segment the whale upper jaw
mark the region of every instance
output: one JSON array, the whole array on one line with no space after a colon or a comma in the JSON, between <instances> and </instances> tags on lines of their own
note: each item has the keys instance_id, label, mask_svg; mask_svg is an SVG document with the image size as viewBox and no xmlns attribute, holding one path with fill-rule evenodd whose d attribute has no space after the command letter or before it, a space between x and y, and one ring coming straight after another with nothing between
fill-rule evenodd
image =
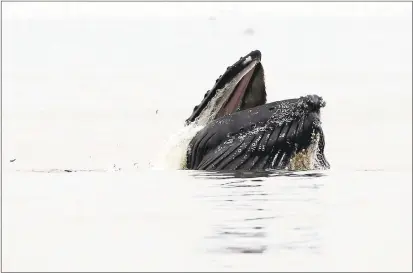
<instances>
[{"instance_id":1,"label":"whale upper jaw","mask_svg":"<svg viewBox=\"0 0 413 273\"><path fill-rule=\"evenodd\" d=\"M264 70L261 61L261 52L258 50L254 50L240 59L231 66L228 67L224 73L216 81L212 89L207 91L201 103L195 107L192 114L186 121L187 125L193 122L196 122L201 125L205 125L214 120L220 117L231 114L238 111L261 105L266 103L266 95L264 74Z\"/></svg>"}]
</instances>

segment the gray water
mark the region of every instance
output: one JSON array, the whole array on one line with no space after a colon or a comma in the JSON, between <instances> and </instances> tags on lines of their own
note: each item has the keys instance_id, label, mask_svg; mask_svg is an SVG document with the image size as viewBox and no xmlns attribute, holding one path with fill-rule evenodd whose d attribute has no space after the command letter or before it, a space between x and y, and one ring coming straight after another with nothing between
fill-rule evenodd
<instances>
[{"instance_id":1,"label":"gray water","mask_svg":"<svg viewBox=\"0 0 413 273\"><path fill-rule=\"evenodd\" d=\"M412 244L412 153L412 91L412 16L410 3L169 3L3 3L2 118L2 259L4 271L62 271L221 270L226 271L269 270L370 270L411 270ZM316 93L328 102L322 113L323 128L326 136L326 155L333 168L327 171L242 173L213 173L175 170L176 158L181 157L185 147L171 148L170 138L179 137L184 121L225 68L253 49L261 49L269 101ZM160 164L165 155L173 153L168 164Z\"/></svg>"}]
</instances>

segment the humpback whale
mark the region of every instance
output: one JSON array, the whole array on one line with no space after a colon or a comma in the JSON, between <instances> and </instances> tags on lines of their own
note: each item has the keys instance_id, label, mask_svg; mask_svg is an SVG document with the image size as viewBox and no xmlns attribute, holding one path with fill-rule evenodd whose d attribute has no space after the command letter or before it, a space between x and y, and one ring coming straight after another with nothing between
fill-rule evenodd
<instances>
[{"instance_id":1,"label":"humpback whale","mask_svg":"<svg viewBox=\"0 0 413 273\"><path fill-rule=\"evenodd\" d=\"M325 141L320 118L320 109L326 105L325 101L319 95L310 95L268 103L265 83L264 70L261 60L261 54L260 50L254 50L226 69L225 73L217 79L212 89L207 91L200 104L195 107L191 115L186 121L186 126L202 126L190 141L186 151L186 160L185 169L196 170L246 170L250 171L277 170L295 170L328 169L330 166L324 154Z\"/></svg>"}]
</instances>

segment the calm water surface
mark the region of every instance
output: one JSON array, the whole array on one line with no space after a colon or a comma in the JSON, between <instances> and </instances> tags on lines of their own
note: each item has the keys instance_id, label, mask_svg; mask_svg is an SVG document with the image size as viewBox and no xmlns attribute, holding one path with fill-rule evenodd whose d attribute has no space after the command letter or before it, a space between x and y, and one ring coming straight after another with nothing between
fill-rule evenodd
<instances>
[{"instance_id":1,"label":"calm water surface","mask_svg":"<svg viewBox=\"0 0 413 273\"><path fill-rule=\"evenodd\" d=\"M3 241L3 270L80 271L203 270L408 270L411 265L411 172L372 170L309 172L218 173L179 171L80 171L69 173L57 170L15 171L4 174L3 199Z\"/></svg>"}]
</instances>

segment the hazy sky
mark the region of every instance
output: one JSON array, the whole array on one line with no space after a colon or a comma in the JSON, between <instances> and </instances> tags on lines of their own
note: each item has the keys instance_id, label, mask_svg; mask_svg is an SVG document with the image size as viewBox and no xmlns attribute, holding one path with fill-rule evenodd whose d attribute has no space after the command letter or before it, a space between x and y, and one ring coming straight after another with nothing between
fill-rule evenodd
<instances>
[{"instance_id":1,"label":"hazy sky","mask_svg":"<svg viewBox=\"0 0 413 273\"><path fill-rule=\"evenodd\" d=\"M3 6L3 72L3 121L5 148L14 156L22 158L29 154L42 154L46 158L73 158L77 163L83 155L96 154L95 158L130 158L140 154L145 161L153 151L154 139L163 140L175 131L191 113L194 106L199 104L205 92L212 87L217 77L242 56L255 49L261 50L269 101L314 94L322 95L328 104L323 113L327 143L327 153L333 153L333 165L351 163L345 155L356 161L374 165L378 162L396 164L392 159L411 145L412 33L412 18L411 3L152 3L133 2L111 3L77 3L69 2L39 3L17 3L5 2ZM388 155L384 157L371 140L373 135L380 144L396 137L395 146L387 151ZM351 153L353 148L365 150L364 157L354 158ZM345 134L349 128L358 134ZM93 151L90 143L100 147Z\"/></svg>"},{"instance_id":2,"label":"hazy sky","mask_svg":"<svg viewBox=\"0 0 413 273\"><path fill-rule=\"evenodd\" d=\"M3 4L3 20L15 20L41 18L46 19L65 19L68 17L78 17L100 16L106 18L116 17L129 18L166 17L190 17L204 15L232 14L233 16L242 15L253 15L290 16L361 16L408 16L411 14L410 3L300 3L284 3L286 2L238 3L229 2L221 3L212 2L190 3L162 3L132 2L117 3L111 2L105 3L72 3L68 2L50 3L17 3L7 2Z\"/></svg>"}]
</instances>

